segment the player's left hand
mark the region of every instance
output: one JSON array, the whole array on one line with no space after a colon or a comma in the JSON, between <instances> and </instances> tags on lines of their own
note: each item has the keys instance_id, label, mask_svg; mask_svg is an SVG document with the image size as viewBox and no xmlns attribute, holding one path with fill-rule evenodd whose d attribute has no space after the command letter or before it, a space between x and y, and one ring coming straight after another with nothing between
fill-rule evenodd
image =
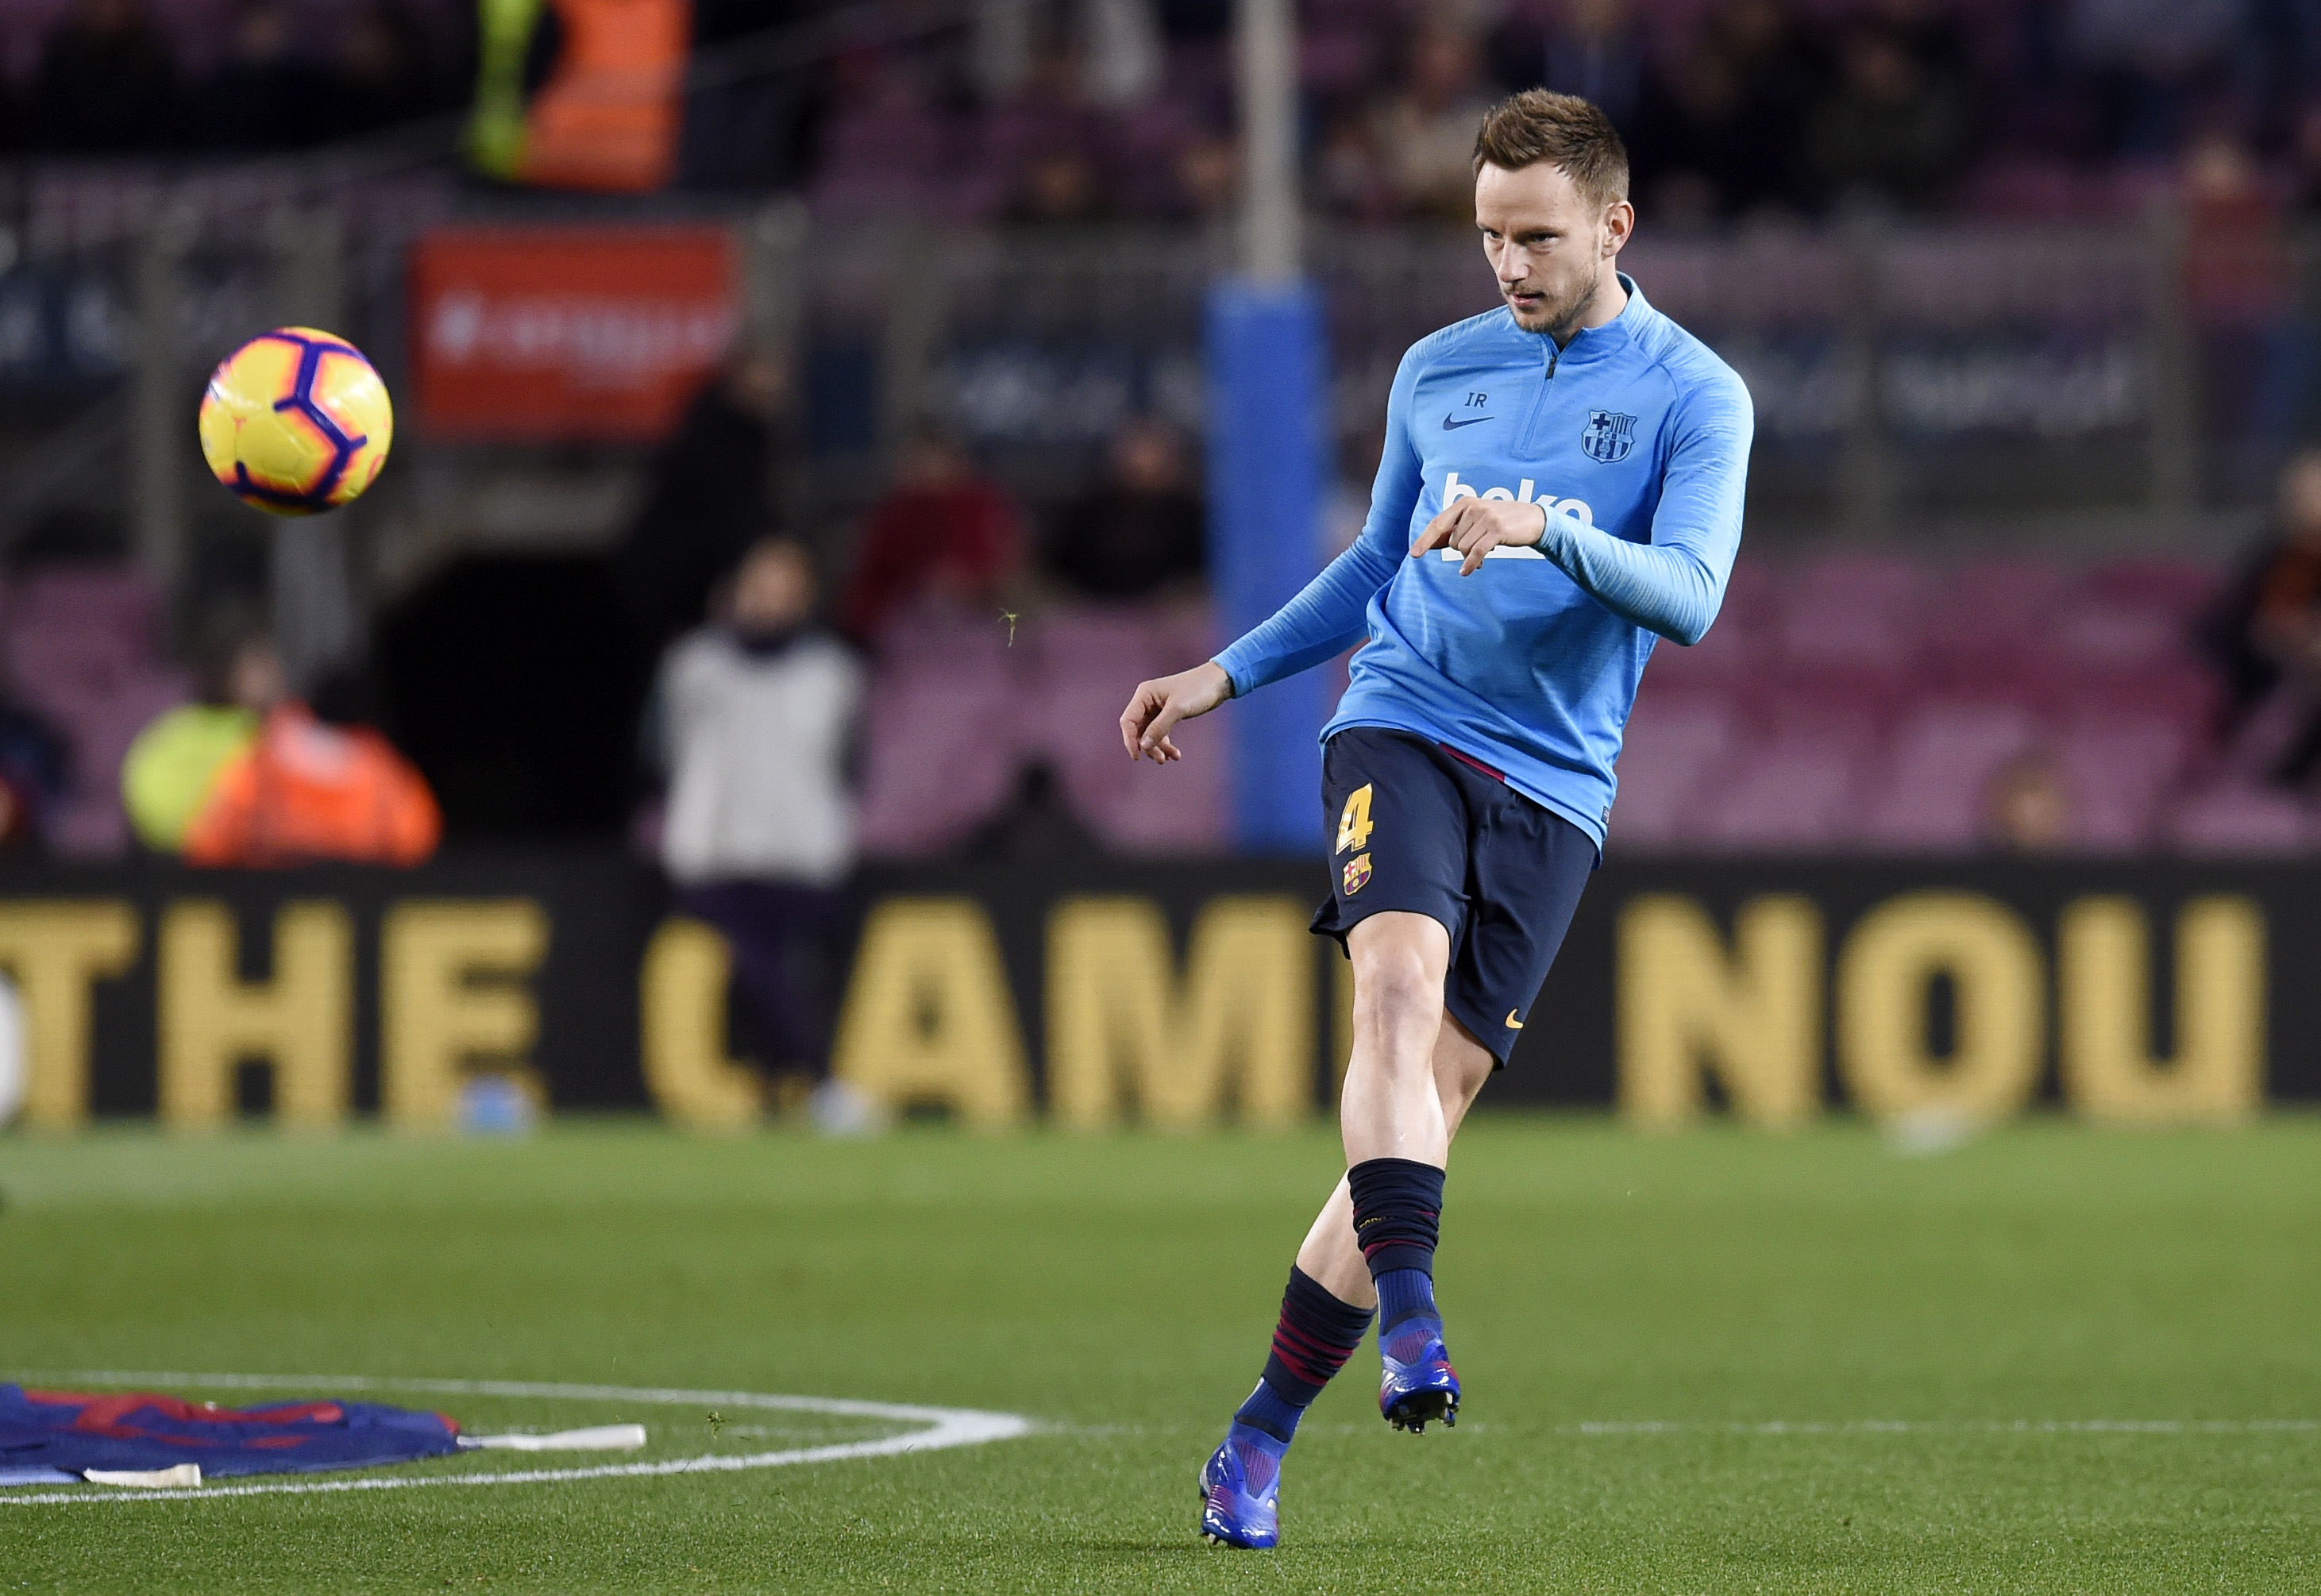
<instances>
[{"instance_id":1,"label":"player's left hand","mask_svg":"<svg viewBox=\"0 0 2321 1596\"><path fill-rule=\"evenodd\" d=\"M1531 547L1539 543L1546 530L1545 511L1539 504L1464 497L1437 515L1410 550L1414 559L1441 546L1454 549L1465 555L1459 574L1466 577L1477 570L1491 549L1502 545Z\"/></svg>"}]
</instances>

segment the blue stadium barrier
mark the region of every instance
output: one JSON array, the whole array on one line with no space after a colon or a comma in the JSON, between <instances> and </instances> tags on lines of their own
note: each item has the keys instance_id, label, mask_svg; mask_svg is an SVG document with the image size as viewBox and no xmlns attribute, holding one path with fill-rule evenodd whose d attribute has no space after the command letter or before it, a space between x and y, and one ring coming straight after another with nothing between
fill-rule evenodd
<instances>
[{"instance_id":1,"label":"blue stadium barrier","mask_svg":"<svg viewBox=\"0 0 2321 1596\"><path fill-rule=\"evenodd\" d=\"M1308 284L1262 285L1231 279L1212 287L1206 310L1206 356L1209 392L1208 480L1210 560L1221 626L1226 641L1264 620L1308 581L1319 568L1318 522L1326 467L1326 347L1320 297ZM1328 709L1324 673L1311 671L1256 692L1231 711L1233 760L1233 829L1237 848L1251 853L1309 854L1320 838L1318 733Z\"/></svg>"}]
</instances>

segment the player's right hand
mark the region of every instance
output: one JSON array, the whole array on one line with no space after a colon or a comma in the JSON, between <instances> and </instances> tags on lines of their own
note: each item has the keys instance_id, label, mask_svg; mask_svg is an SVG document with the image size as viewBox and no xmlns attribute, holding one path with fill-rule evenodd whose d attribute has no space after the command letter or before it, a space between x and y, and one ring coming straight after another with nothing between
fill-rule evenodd
<instances>
[{"instance_id":1,"label":"player's right hand","mask_svg":"<svg viewBox=\"0 0 2321 1596\"><path fill-rule=\"evenodd\" d=\"M1169 677L1140 682L1119 720L1124 743L1132 760L1148 758L1161 765L1184 757L1168 734L1176 723L1207 713L1232 697L1231 679L1221 667L1211 661Z\"/></svg>"}]
</instances>

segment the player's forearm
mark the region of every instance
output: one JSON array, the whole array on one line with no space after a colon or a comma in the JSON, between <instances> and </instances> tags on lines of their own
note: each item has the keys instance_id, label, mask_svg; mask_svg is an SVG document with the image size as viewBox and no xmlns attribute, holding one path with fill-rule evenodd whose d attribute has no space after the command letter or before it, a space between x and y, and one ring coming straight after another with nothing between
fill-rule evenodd
<instances>
[{"instance_id":1,"label":"player's forearm","mask_svg":"<svg viewBox=\"0 0 2321 1596\"><path fill-rule=\"evenodd\" d=\"M1393 572L1379 573L1364 540L1345 551L1271 617L1215 656L1215 662L1226 671L1237 697L1325 661L1360 641L1366 633L1366 612L1370 600Z\"/></svg>"},{"instance_id":2,"label":"player's forearm","mask_svg":"<svg viewBox=\"0 0 2321 1596\"><path fill-rule=\"evenodd\" d=\"M1688 544L1658 545L1633 543L1582 523L1574 515L1550 513L1539 550L1585 590L1622 618L1683 645L1698 643L1715 618L1722 598L1725 574Z\"/></svg>"}]
</instances>

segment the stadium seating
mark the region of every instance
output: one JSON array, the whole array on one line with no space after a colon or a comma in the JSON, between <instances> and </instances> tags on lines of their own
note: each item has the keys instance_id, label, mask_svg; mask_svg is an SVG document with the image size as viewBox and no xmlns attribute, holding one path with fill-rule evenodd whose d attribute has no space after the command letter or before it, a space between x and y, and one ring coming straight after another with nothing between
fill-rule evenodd
<instances>
[{"instance_id":1,"label":"stadium seating","mask_svg":"<svg viewBox=\"0 0 2321 1596\"><path fill-rule=\"evenodd\" d=\"M2081 570L2028 561L1935 562L1860 552L1743 564L1712 635L1695 649L1657 646L1624 754L1611 846L1617 854L1865 853L1957 855L1984 847L1987 795L1994 775L2026 756L2043 760L2068 795L2069 848L2085 853L2280 854L2321 844L2321 828L2301 801L2262 782L2267 750L2295 726L2262 727L2228 751L2212 746L2213 684L2189 640L2216 579L2207 568L2174 561L2127 561ZM929 609L902 618L881 645L866 725L863 842L874 857L928 856L950 851L1008 804L1026 764L1049 765L1067 802L1100 844L1128 856L1196 855L1228 845L1229 714L1183 734L1191 759L1165 771L1127 761L1115 740L1117 713L1133 682L1206 656L1217 644L1202 609L1062 605L1024 616L1013 637L999 618ZM185 675L161 660L159 603L141 579L124 570L74 565L21 575L0 597L0 663L19 696L55 722L75 746L75 792L50 825L51 847L70 856L116 854L128 846L116 789L120 760L138 729L190 691Z\"/></svg>"},{"instance_id":2,"label":"stadium seating","mask_svg":"<svg viewBox=\"0 0 2321 1596\"><path fill-rule=\"evenodd\" d=\"M2207 566L2170 560L2126 560L2086 569L2013 557L1941 563L1897 552L1855 551L1812 559L1743 561L1713 634L1695 649L1657 646L1624 754L1611 846L1620 855L1827 853L1959 855L1983 848L1991 781L2018 760L2037 759L2067 794L2068 848L2082 853L2285 852L2321 840L2299 801L2262 785L2262 761L2227 759L2208 746L2214 687L2189 639L2216 579ZM1197 725L1187 736L1198 756L1164 774L1126 762L1112 738L1120 703L1134 680L1203 656L1214 647L1202 617L1069 607L1027 617L1015 649L984 625L923 617L898 629L880 664L882 706L873 719L869 842L878 852L939 852L1013 790L1010 772L1029 759L1051 763L1074 809L1107 846L1133 855L1194 853L1223 845L1229 747L1222 730ZM964 734L915 730L966 715L983 729L948 772L933 775L901 739Z\"/></svg>"},{"instance_id":3,"label":"stadium seating","mask_svg":"<svg viewBox=\"0 0 2321 1596\"><path fill-rule=\"evenodd\" d=\"M869 724L862 832L866 850L902 856L944 851L996 812L1015 790L1016 771L1033 762L1052 767L1073 811L1106 847L1129 854L1201 853L1222 846L1225 740L1201 727L1196 757L1165 772L1129 762L1118 740L1116 719L1134 682L1205 657L1213 647L1205 616L1094 606L1070 607L1025 618L1011 644L1005 627L989 620L925 611L894 626L882 650Z\"/></svg>"},{"instance_id":4,"label":"stadium seating","mask_svg":"<svg viewBox=\"0 0 2321 1596\"><path fill-rule=\"evenodd\" d=\"M1982 846L1986 790L2009 762L2035 753L2052 759L2069 798L2071 847L2097 853L2165 846L2196 852L2293 845L2295 802L2260 792L2248 776L2220 776L2179 816L2176 792L2204 739L2214 689L2190 646L2191 629L2215 583L2207 568L2168 561L2127 561L2080 571L2034 561L1967 561L1946 569L1889 555L1842 554L1776 570L1743 563L1717 627L1698 650L1656 649L1633 734L1643 758L1625 758L1612 846L1623 852L1849 850L1957 853Z\"/></svg>"},{"instance_id":5,"label":"stadium seating","mask_svg":"<svg viewBox=\"0 0 2321 1596\"><path fill-rule=\"evenodd\" d=\"M2267 854L2302 851L2313 842L2315 828L2307 808L2284 794L2240 786L2221 784L2189 796L2177 806L2167 825L2166 841L2180 852L2207 855Z\"/></svg>"},{"instance_id":6,"label":"stadium seating","mask_svg":"<svg viewBox=\"0 0 2321 1596\"><path fill-rule=\"evenodd\" d=\"M107 565L72 565L37 570L14 581L0 606L0 660L14 694L55 724L72 749L72 788L63 806L49 818L48 845L65 857L114 857L127 849L128 833L120 798L119 770L131 741L152 717L187 699L191 687L184 672L165 663L159 654L160 604L151 587L132 570Z\"/></svg>"}]
</instances>

